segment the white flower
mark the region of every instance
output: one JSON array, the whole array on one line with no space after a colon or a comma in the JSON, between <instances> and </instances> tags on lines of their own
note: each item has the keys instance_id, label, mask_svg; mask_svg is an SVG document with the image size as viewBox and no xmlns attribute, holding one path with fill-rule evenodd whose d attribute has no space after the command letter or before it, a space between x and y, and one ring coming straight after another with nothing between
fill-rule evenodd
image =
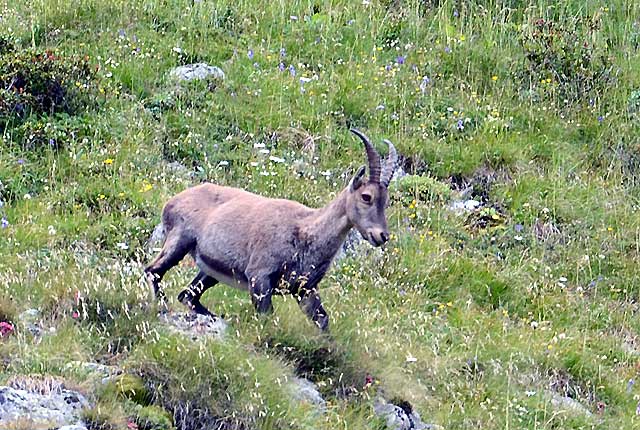
<instances>
[{"instance_id":1,"label":"white flower","mask_svg":"<svg viewBox=\"0 0 640 430\"><path fill-rule=\"evenodd\" d=\"M279 163L284 163L286 159L278 157L274 156L270 156L269 159L274 162Z\"/></svg>"},{"instance_id":2,"label":"white flower","mask_svg":"<svg viewBox=\"0 0 640 430\"><path fill-rule=\"evenodd\" d=\"M219 167L224 166L228 166L229 164L229 162L225 160L223 160L218 163L218 165Z\"/></svg>"},{"instance_id":3,"label":"white flower","mask_svg":"<svg viewBox=\"0 0 640 430\"><path fill-rule=\"evenodd\" d=\"M117 247L122 250L127 250L129 248L127 244L123 242L121 242L116 244Z\"/></svg>"},{"instance_id":4,"label":"white flower","mask_svg":"<svg viewBox=\"0 0 640 430\"><path fill-rule=\"evenodd\" d=\"M48 228L48 234L52 236L56 234L56 229L51 225L49 225Z\"/></svg>"}]
</instances>

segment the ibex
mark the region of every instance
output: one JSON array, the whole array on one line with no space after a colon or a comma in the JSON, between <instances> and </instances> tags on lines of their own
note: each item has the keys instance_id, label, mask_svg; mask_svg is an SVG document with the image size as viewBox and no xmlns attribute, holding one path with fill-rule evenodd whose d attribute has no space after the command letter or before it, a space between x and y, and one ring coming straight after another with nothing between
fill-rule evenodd
<instances>
[{"instance_id":1,"label":"ibex","mask_svg":"<svg viewBox=\"0 0 640 430\"><path fill-rule=\"evenodd\" d=\"M205 291L219 282L247 290L258 313L266 313L272 311L272 294L287 291L295 296L304 312L323 331L328 328L328 315L321 303L317 287L352 227L356 228L365 240L375 247L382 246L389 238L385 210L388 203L388 187L397 164L397 153L392 143L384 139L390 150L383 169L379 155L367 137L358 130L351 129L364 143L369 165L369 180L364 180L365 166L361 166L346 188L324 207L317 209L309 208L295 201L267 198L239 189L207 183L189 188L170 199L164 207L161 220L166 234L162 251L144 271L158 300L164 301L165 297L159 285L164 274L190 253L200 271L188 287L178 295L178 300L196 313L214 316L201 304L200 299Z\"/></svg>"}]
</instances>

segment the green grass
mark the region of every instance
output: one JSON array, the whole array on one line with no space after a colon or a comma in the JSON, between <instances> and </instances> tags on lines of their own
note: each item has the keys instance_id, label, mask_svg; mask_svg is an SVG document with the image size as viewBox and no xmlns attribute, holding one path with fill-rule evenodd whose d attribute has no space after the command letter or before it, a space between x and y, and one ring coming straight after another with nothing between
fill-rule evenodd
<instances>
[{"instance_id":1,"label":"green grass","mask_svg":"<svg viewBox=\"0 0 640 430\"><path fill-rule=\"evenodd\" d=\"M0 382L21 374L54 374L82 387L97 406L88 415L96 428L122 428L128 422L166 422L165 407L179 429L224 423L229 428L383 428L371 409L376 395L410 402L426 421L448 428L612 429L637 427L636 405L640 390L628 380L637 378L640 229L637 91L640 87L640 8L635 2L563 1L296 1L148 0L143 2L83 0L0 1L0 39L12 42L11 55L29 52L51 53L62 64L86 61L92 69L86 85L69 82L84 105L70 113L32 112L25 117L2 116L15 94L0 90L0 214L9 224L0 230L0 318L14 322L24 309L40 308L47 334L35 339L18 326L16 334L0 340ZM364 160L364 152L347 127L358 126L377 141L388 137L408 160L403 167L417 175L394 187L388 216L393 238L384 251L366 251L337 262L324 280L321 293L331 316L331 337L318 334L291 299L276 298L274 316L256 317L248 296L220 285L205 296L206 305L228 317L229 340L194 343L161 329L141 269L152 257L146 243L169 196L205 180L318 206L329 201ZM140 376L151 391L151 407L88 383L64 366L71 360L106 362ZM178 86L167 76L171 67L201 61L222 67L227 79ZM297 373L315 381L328 402L325 414L293 401L283 382ZM466 183L487 208L481 213L459 217L446 208L461 189ZM194 274L186 264L168 274L164 282L174 308L181 306L173 299ZM593 413L590 417L563 411L551 403L554 393L573 397ZM182 411L188 404L205 412L188 422ZM268 160L269 155L285 158L284 164Z\"/></svg>"}]
</instances>

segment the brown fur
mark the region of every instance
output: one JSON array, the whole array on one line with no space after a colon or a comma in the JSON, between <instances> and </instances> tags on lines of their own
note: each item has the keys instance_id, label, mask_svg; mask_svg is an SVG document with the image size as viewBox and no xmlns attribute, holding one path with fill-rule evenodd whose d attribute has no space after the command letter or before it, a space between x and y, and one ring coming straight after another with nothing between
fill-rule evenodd
<instances>
[{"instance_id":1,"label":"brown fur","mask_svg":"<svg viewBox=\"0 0 640 430\"><path fill-rule=\"evenodd\" d=\"M189 287L180 293L179 300L197 313L211 314L200 302L201 294L219 281L241 289L248 289L258 312L269 312L272 308L271 297L282 284L297 298L303 310L324 331L328 326L328 317L321 303L316 287L326 272L350 229L354 226L373 246L380 246L389 239L384 209L388 202L387 183L363 181L364 169L363 165L346 189L323 208L313 209L293 201L263 197L243 190L211 184L203 184L183 191L168 201L163 210L162 219L166 236L160 255L144 270L157 296L164 299L159 283L166 272L188 254L192 256L200 270ZM365 135L359 134L370 152L372 148ZM386 169L385 175L393 174Z\"/></svg>"}]
</instances>

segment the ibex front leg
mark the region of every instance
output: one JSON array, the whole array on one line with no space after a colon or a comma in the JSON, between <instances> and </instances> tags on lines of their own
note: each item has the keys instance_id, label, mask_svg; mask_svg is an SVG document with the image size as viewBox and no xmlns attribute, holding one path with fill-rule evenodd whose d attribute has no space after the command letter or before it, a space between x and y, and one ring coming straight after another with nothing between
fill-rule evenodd
<instances>
[{"instance_id":1,"label":"ibex front leg","mask_svg":"<svg viewBox=\"0 0 640 430\"><path fill-rule=\"evenodd\" d=\"M272 296L275 286L274 276L267 274L252 275L247 272L247 278L249 281L249 291L251 295L251 299L258 313L269 313L273 311L272 300Z\"/></svg>"},{"instance_id":2,"label":"ibex front leg","mask_svg":"<svg viewBox=\"0 0 640 430\"><path fill-rule=\"evenodd\" d=\"M302 287L298 296L300 306L307 316L323 331L327 331L328 329L329 317L322 305L320 297L317 292L316 288L312 288Z\"/></svg>"}]
</instances>

